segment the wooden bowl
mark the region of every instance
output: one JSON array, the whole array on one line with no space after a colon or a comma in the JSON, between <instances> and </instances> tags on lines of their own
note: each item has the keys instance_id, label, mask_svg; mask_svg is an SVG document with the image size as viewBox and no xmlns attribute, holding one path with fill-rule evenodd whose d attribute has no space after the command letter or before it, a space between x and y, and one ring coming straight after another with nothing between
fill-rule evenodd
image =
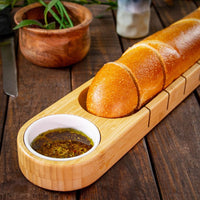
<instances>
[{"instance_id":1,"label":"wooden bowl","mask_svg":"<svg viewBox=\"0 0 200 200\"><path fill-rule=\"evenodd\" d=\"M64 67L78 62L82 60L87 54L90 48L90 37L89 26L92 20L92 15L90 11L85 7L75 3L63 2L64 6L65 6L70 17L74 23L74 27L70 28L49 30L38 28L34 28L26 27L20 28L19 33L19 45L22 53L26 59L35 64L40 66L47 67ZM35 3L24 7L17 11L14 17L15 23L18 24L25 19L30 19L43 20L43 15L44 7L39 3Z\"/></svg>"}]
</instances>

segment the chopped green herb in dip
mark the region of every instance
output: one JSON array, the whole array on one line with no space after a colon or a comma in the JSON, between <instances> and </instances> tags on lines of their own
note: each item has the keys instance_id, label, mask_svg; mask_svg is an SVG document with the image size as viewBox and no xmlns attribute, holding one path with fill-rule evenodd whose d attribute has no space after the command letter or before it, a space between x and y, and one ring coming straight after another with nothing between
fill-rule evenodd
<instances>
[{"instance_id":1,"label":"chopped green herb in dip","mask_svg":"<svg viewBox=\"0 0 200 200\"><path fill-rule=\"evenodd\" d=\"M41 154L49 157L58 158L68 158L77 156L82 154L86 152L93 147L93 141L82 132L71 128L58 128L60 129L55 129L44 132L39 135L35 138L31 144L31 147L37 152Z\"/></svg>"}]
</instances>

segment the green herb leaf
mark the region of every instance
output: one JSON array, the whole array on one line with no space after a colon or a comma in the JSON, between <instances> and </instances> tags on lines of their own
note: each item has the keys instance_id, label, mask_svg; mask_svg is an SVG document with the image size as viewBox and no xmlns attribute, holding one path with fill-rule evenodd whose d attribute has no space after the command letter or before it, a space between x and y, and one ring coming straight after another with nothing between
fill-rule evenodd
<instances>
[{"instance_id":1,"label":"green herb leaf","mask_svg":"<svg viewBox=\"0 0 200 200\"><path fill-rule=\"evenodd\" d=\"M46 29L56 29L56 23L55 22L56 21L52 22L46 25L45 26Z\"/></svg>"},{"instance_id":2,"label":"green herb leaf","mask_svg":"<svg viewBox=\"0 0 200 200\"><path fill-rule=\"evenodd\" d=\"M51 29L55 29L56 27L56 23L54 22L48 24L48 21L47 16L49 11L55 20L59 23L59 28L67 28L72 27L74 26L68 14L66 9L60 0L52 0L47 4L42 0L25 0L23 5L29 4L35 2L40 2L45 8L44 15L45 25L42 25L39 21L33 20L23 20L20 24L15 27L14 26L14 30L18 29L22 27L32 25L36 25L42 28ZM117 8L117 1L113 0L102 0L104 1L96 0L62 0L65 1L72 2L82 4L90 4L109 5L108 9L113 9ZM21 4L21 0L0 0L0 10L4 8L9 5L12 5L12 7L16 6L24 6ZM58 12L58 16L52 9L54 6ZM19 5L18 4L19 1Z\"/></svg>"},{"instance_id":3,"label":"green herb leaf","mask_svg":"<svg viewBox=\"0 0 200 200\"><path fill-rule=\"evenodd\" d=\"M65 8L61 2L59 0L57 4L60 6L64 13L69 23L70 27L73 27L73 24Z\"/></svg>"},{"instance_id":4,"label":"green herb leaf","mask_svg":"<svg viewBox=\"0 0 200 200\"><path fill-rule=\"evenodd\" d=\"M12 5L11 3L12 8L13 8L17 1L18 0L13 0Z\"/></svg>"},{"instance_id":5,"label":"green herb leaf","mask_svg":"<svg viewBox=\"0 0 200 200\"><path fill-rule=\"evenodd\" d=\"M21 28L25 26L36 25L42 28L44 28L44 27L39 21L35 20L24 20L22 21L18 24L18 25L13 28L15 30Z\"/></svg>"},{"instance_id":6,"label":"green herb leaf","mask_svg":"<svg viewBox=\"0 0 200 200\"><path fill-rule=\"evenodd\" d=\"M65 26L60 19L56 13L51 9L49 11L54 18L62 27L63 28L67 28ZM46 9L47 4L42 1L43 0L38 0Z\"/></svg>"},{"instance_id":7,"label":"green herb leaf","mask_svg":"<svg viewBox=\"0 0 200 200\"><path fill-rule=\"evenodd\" d=\"M47 15L50 10L51 12L51 9L54 5L55 7L55 4L60 0L52 0L47 4L46 4L44 12L45 24L47 25L48 24L47 19Z\"/></svg>"},{"instance_id":8,"label":"green herb leaf","mask_svg":"<svg viewBox=\"0 0 200 200\"><path fill-rule=\"evenodd\" d=\"M0 4L0 10L2 10L8 6L10 5L8 4Z\"/></svg>"},{"instance_id":9,"label":"green herb leaf","mask_svg":"<svg viewBox=\"0 0 200 200\"><path fill-rule=\"evenodd\" d=\"M56 3L55 7L61 17L61 19L62 23L66 25L66 20L65 20L63 11L61 7L57 4ZM62 29L62 26L60 25L59 29Z\"/></svg>"}]
</instances>

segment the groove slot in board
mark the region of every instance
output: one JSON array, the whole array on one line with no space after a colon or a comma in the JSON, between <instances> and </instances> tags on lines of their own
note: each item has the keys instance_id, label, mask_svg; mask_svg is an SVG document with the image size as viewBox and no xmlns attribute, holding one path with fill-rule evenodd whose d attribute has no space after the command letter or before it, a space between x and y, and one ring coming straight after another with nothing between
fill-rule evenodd
<instances>
[{"instance_id":1,"label":"groove slot in board","mask_svg":"<svg viewBox=\"0 0 200 200\"><path fill-rule=\"evenodd\" d=\"M168 86L165 90L169 95L168 112L172 111L183 99L184 97L184 91L186 86L186 82L185 77L184 79L181 75L179 78L175 80L172 84Z\"/></svg>"},{"instance_id":2,"label":"groove slot in board","mask_svg":"<svg viewBox=\"0 0 200 200\"><path fill-rule=\"evenodd\" d=\"M163 91L160 93L145 106L150 110L150 117L149 128L151 129L160 121L165 117L167 110L169 96L167 92Z\"/></svg>"},{"instance_id":3,"label":"groove slot in board","mask_svg":"<svg viewBox=\"0 0 200 200\"><path fill-rule=\"evenodd\" d=\"M197 63L194 65L184 73L183 74L182 76L186 78L186 85L185 92L185 96L188 96L191 91L199 85L198 81L199 83L200 71L200 64Z\"/></svg>"}]
</instances>

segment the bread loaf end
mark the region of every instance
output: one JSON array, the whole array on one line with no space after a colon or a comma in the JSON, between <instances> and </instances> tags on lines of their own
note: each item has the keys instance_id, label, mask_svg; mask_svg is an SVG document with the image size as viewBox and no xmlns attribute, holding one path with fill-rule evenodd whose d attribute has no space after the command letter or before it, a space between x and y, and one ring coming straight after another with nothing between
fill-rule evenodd
<instances>
[{"instance_id":1,"label":"bread loaf end","mask_svg":"<svg viewBox=\"0 0 200 200\"><path fill-rule=\"evenodd\" d=\"M96 75L92 83L92 87L89 87L86 103L87 110L92 113L98 116L112 118L120 117L125 116L133 112L136 108L138 104L138 93L137 88L128 70L124 69L123 67L116 63L111 62L104 65L101 69Z\"/></svg>"}]
</instances>

